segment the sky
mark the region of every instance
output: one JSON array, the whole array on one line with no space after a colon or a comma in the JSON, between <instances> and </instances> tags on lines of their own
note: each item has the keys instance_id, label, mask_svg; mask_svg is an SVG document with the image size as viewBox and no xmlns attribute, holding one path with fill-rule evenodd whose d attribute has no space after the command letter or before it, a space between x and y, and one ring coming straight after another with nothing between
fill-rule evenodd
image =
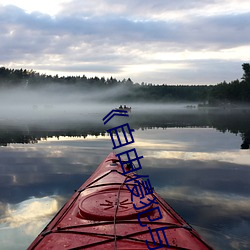
<instances>
[{"instance_id":1,"label":"sky","mask_svg":"<svg viewBox=\"0 0 250 250\"><path fill-rule=\"evenodd\" d=\"M120 80L130 78L135 82L144 82L156 84L215 84L225 80L229 81L242 78L243 73L241 65L246 62L250 62L250 0L244 0L224 0L170 0L128 0L124 1L110 0L45 0L41 1L27 0L0 0L0 67L31 69L41 73L63 76L83 76L92 77L96 76L108 78L112 76Z\"/></svg>"}]
</instances>

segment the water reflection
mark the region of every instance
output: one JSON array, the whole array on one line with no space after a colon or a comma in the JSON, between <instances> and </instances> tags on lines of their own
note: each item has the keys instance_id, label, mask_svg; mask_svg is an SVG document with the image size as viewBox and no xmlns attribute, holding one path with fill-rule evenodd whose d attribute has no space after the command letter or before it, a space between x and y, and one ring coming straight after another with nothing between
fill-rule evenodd
<instances>
[{"instance_id":1,"label":"water reflection","mask_svg":"<svg viewBox=\"0 0 250 250\"><path fill-rule=\"evenodd\" d=\"M36 198L32 198L28 199L16 204L4 204L5 208L3 213L0 219L0 235L1 249L22 249L30 244L30 239L36 237L38 230L42 230L46 224L48 220L52 218L62 205L59 201L60 201L60 197L51 196L51 197Z\"/></svg>"},{"instance_id":2,"label":"water reflection","mask_svg":"<svg viewBox=\"0 0 250 250\"><path fill-rule=\"evenodd\" d=\"M8 225L12 228L20 227L21 226L25 224L30 224L31 221L35 222L36 220L41 223L42 218L45 217L49 216L57 212L59 208L58 203L55 197L51 196L51 197L36 198L34 197L16 204L8 204L5 208L5 214L4 218L0 220L1 224ZM25 231L25 233L32 233L28 227L27 227Z\"/></svg>"},{"instance_id":3,"label":"water reflection","mask_svg":"<svg viewBox=\"0 0 250 250\"><path fill-rule=\"evenodd\" d=\"M190 112L189 116L184 116L181 123L181 114L170 114L166 117L162 117L153 115L147 121L144 113L137 121L131 115L129 122L130 126L136 129L134 133L135 142L134 146L143 157L141 174L148 174L151 182L157 192L200 232L215 249L250 249L250 200L249 196L250 190L249 182L250 176L250 170L249 166L250 158L249 150L239 150L242 140L241 131L247 131L249 126L231 125L231 118L222 126L216 126L215 117L205 121L203 114L195 118ZM23 133L22 130L13 130L13 134L5 137L8 147L1 147L0 154L0 235L1 249L25 249L53 215L72 194L91 174L97 166L112 149L112 143L109 136L104 133L100 136L95 136L107 128L102 126L100 121L100 125L73 124L62 124L56 128L52 129L52 123L47 129L29 129L29 134L38 140L36 144L24 144L10 143L15 133ZM123 122L117 120L115 124Z\"/></svg>"},{"instance_id":4,"label":"water reflection","mask_svg":"<svg viewBox=\"0 0 250 250\"><path fill-rule=\"evenodd\" d=\"M140 129L163 128L173 128L177 127L182 128L207 127L214 128L224 133L228 131L235 134L239 134L242 139L239 145L239 148L244 149L248 149L250 144L250 109L242 110L189 110L182 109L168 110L160 108L147 110L140 108L134 110L132 114L130 114L129 121L130 126L137 130ZM108 126L103 126L101 119L106 113L81 114L81 116L77 116L72 120L67 119L63 121L57 119L33 121L19 121L17 124L15 121L3 122L0 123L0 145L5 146L9 145L11 143L21 143L25 144L30 143L36 143L40 140L55 137L60 138L60 136L82 137L86 137L89 135L98 136L100 135L105 136L106 130L117 125L117 121L111 121ZM120 117L118 122L124 121L128 122L127 120Z\"/></svg>"}]
</instances>

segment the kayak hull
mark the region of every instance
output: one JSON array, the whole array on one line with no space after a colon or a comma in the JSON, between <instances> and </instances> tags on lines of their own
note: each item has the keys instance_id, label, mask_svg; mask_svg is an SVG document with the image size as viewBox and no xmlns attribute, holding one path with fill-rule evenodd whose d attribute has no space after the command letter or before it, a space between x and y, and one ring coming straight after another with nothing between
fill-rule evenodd
<instances>
[{"instance_id":1,"label":"kayak hull","mask_svg":"<svg viewBox=\"0 0 250 250\"><path fill-rule=\"evenodd\" d=\"M71 198L37 237L28 249L117 249L165 249L169 248L176 249L190 249L194 250L203 249L212 249L188 223L175 212L171 206L167 203L155 192L148 195L143 199L134 195L131 201L131 192L128 187L132 188L132 182L128 182L128 186L125 185L127 181L132 179L133 173L124 175L119 161L114 153L110 153L91 176L74 194ZM147 206L142 205L148 199L154 202ZM164 231L159 230L164 227ZM165 233L166 239L164 237L163 233ZM157 218L161 215L161 219Z\"/></svg>"}]
</instances>

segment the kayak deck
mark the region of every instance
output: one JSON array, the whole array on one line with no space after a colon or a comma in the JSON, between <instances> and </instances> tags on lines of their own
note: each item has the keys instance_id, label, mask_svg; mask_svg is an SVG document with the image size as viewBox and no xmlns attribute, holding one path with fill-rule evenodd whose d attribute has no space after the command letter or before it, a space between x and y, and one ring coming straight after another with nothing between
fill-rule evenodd
<instances>
[{"instance_id":1,"label":"kayak deck","mask_svg":"<svg viewBox=\"0 0 250 250\"><path fill-rule=\"evenodd\" d=\"M123 175L120 163L114 153L110 153L93 174L74 194L71 198L37 237L28 249L117 249L190 249L194 250L203 249L212 249L207 243L203 241L197 232L174 211L172 207L168 204L155 192L142 199L136 196L131 201L131 193L127 187L132 189L133 185L131 182L133 174L129 174ZM151 201L149 206L142 205L148 203L148 197ZM159 212L163 218L159 219ZM156 211L158 206L160 211ZM140 219L138 222L138 215Z\"/></svg>"}]
</instances>

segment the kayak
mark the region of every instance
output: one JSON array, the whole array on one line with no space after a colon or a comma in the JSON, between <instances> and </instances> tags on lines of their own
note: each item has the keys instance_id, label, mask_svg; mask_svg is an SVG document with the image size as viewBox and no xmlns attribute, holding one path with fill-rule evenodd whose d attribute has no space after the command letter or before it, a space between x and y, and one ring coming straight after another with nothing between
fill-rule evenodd
<instances>
[{"instance_id":1,"label":"kayak","mask_svg":"<svg viewBox=\"0 0 250 250\"><path fill-rule=\"evenodd\" d=\"M145 183L144 178L140 178L140 174L131 173L124 174L123 169L118 158L113 151L104 160L89 178L74 194L70 199L55 216L28 248L28 250L35 249L106 249L178 249L190 249L194 250L203 249L212 249L190 225L167 203L153 190L142 184ZM148 191L147 195L141 196L137 190L144 190Z\"/></svg>"}]
</instances>

